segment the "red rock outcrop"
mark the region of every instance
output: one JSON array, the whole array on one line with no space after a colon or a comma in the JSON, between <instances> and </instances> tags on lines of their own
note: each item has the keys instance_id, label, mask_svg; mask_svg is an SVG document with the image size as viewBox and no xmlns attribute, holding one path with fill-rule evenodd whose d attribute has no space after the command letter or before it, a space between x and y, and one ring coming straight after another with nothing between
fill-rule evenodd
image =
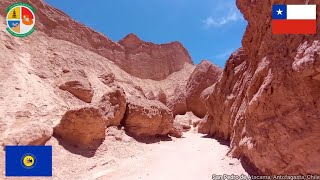
<instances>
[{"instance_id":1,"label":"red rock outcrop","mask_svg":"<svg viewBox=\"0 0 320 180\"><path fill-rule=\"evenodd\" d=\"M68 91L79 99L87 103L91 103L91 102L93 95L94 92L90 83L85 72L82 70L75 70L68 73L64 74L61 81L62 81L62 84L58 87L62 90Z\"/></svg>"},{"instance_id":2,"label":"red rock outcrop","mask_svg":"<svg viewBox=\"0 0 320 180\"><path fill-rule=\"evenodd\" d=\"M319 121L320 113L320 84L318 78L320 74L320 35L273 35L271 29L271 4L315 4L320 5L319 1L312 0L308 1L303 0L283 1L278 0L274 1L269 0L263 1L237 0L237 5L248 22L248 26L242 41L243 48L235 52L229 59L222 76L214 86L206 103L209 114L207 121L209 129L209 134L231 140L231 155L238 157L254 166L263 174L286 174L295 175L320 174L320 125ZM317 11L317 24L320 24L320 11Z\"/></svg>"},{"instance_id":3,"label":"red rock outcrop","mask_svg":"<svg viewBox=\"0 0 320 180\"><path fill-rule=\"evenodd\" d=\"M126 60L120 67L131 74L145 79L147 78L157 80L165 79L168 75L174 72L183 68L184 63L188 63L192 64L192 61L186 49L178 42L173 42L168 44L164 44L158 45L140 40L137 36L133 34L129 34L121 40L120 39L119 44L123 46L125 50L125 54Z\"/></svg>"},{"instance_id":4,"label":"red rock outcrop","mask_svg":"<svg viewBox=\"0 0 320 180\"><path fill-rule=\"evenodd\" d=\"M142 41L131 33L118 43L112 41L104 35L93 30L73 20L69 16L57 9L47 4L41 0L27 0L26 2L31 4L36 10L37 21L36 26L37 31L41 31L52 37L70 42L83 47L86 49L96 53L114 62L125 71L134 76L144 79L150 79L159 80L164 79L171 73L181 70L186 62L192 64L193 63L186 49L178 42L174 42L166 44L157 45L152 43ZM0 7L9 7L11 4L17 2L12 0L0 1ZM0 11L1 15L5 17L5 11Z\"/></svg>"},{"instance_id":5,"label":"red rock outcrop","mask_svg":"<svg viewBox=\"0 0 320 180\"><path fill-rule=\"evenodd\" d=\"M106 131L105 120L102 112L99 108L93 107L84 107L86 108L81 108L67 111L63 117L60 122L54 129L54 136L59 138L63 141L76 147L88 149L96 149L102 142L105 138L105 129Z\"/></svg>"},{"instance_id":6,"label":"red rock outcrop","mask_svg":"<svg viewBox=\"0 0 320 180\"><path fill-rule=\"evenodd\" d=\"M128 133L136 137L146 136L163 135L167 135L171 130L173 126L173 116L170 110L166 106L161 103L157 101L151 100L130 96L127 101L127 107L125 117L123 121L123 125Z\"/></svg>"},{"instance_id":7,"label":"red rock outcrop","mask_svg":"<svg viewBox=\"0 0 320 180\"><path fill-rule=\"evenodd\" d=\"M217 66L206 60L203 60L195 69L189 78L186 88L186 98L188 111L192 111L195 115L201 118L205 116L207 112L205 105L200 97L201 93L207 88L215 83L218 79L222 72L222 69Z\"/></svg>"},{"instance_id":8,"label":"red rock outcrop","mask_svg":"<svg viewBox=\"0 0 320 180\"><path fill-rule=\"evenodd\" d=\"M124 91L121 88L117 87L113 87L112 91L105 94L101 99L98 106L102 111L106 119L106 126L119 126L124 116L126 109L126 99Z\"/></svg>"}]
</instances>

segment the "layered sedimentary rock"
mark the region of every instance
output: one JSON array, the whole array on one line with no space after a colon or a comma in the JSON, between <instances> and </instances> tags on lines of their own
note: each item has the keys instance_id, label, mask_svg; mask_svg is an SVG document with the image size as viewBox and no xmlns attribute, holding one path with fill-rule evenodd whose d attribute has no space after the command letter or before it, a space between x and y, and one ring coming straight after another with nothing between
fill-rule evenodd
<instances>
[{"instance_id":1,"label":"layered sedimentary rock","mask_svg":"<svg viewBox=\"0 0 320 180\"><path fill-rule=\"evenodd\" d=\"M188 81L186 88L186 95L187 107L189 111L191 111L197 116L201 118L205 116L207 112L205 105L203 102L203 98L202 100L200 94L207 88L215 83L218 79L222 72L222 69L206 60L203 60L195 69L191 75Z\"/></svg>"},{"instance_id":2,"label":"layered sedimentary rock","mask_svg":"<svg viewBox=\"0 0 320 180\"><path fill-rule=\"evenodd\" d=\"M243 48L235 52L229 59L222 75L218 82L214 85L206 103L209 108L207 122L201 122L207 124L210 129L205 129L209 134L231 140L232 155L238 157L254 166L263 174L304 174L320 174L320 125L319 121L320 113L320 82L318 78L320 74L320 35L273 35L271 29L271 15L270 10L272 4L315 4L320 5L319 1L312 0L308 1L301 0L289 1L273 1L269 0L263 1L237 0L237 5L248 22L248 26L242 41ZM320 24L320 11L317 11L317 24Z\"/></svg>"}]
</instances>

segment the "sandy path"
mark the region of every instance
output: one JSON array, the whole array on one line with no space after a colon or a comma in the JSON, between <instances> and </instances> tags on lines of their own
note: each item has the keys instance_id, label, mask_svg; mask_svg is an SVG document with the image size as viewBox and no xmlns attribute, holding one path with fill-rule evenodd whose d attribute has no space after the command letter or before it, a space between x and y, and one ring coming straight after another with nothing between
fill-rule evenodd
<instances>
[{"instance_id":1,"label":"sandy path","mask_svg":"<svg viewBox=\"0 0 320 180\"><path fill-rule=\"evenodd\" d=\"M139 156L130 157L124 160L116 167L105 169L96 170L88 175L90 179L133 180L137 179L148 180L175 180L179 179L188 180L206 180L212 179L212 175L216 174L220 175L225 174L235 174L239 175L243 174L247 175L246 171L245 171L238 160L225 156L229 149L226 145L222 145L216 140L207 138L203 138L201 134L200 134L190 132L185 134L183 139L174 139L174 141L163 141L159 143L146 145L151 147L149 151Z\"/></svg>"}]
</instances>

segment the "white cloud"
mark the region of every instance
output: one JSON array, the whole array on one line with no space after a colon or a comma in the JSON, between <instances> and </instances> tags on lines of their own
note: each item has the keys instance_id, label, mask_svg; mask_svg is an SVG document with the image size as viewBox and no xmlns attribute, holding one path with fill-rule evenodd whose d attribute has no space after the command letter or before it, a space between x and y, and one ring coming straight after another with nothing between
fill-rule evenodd
<instances>
[{"instance_id":1,"label":"white cloud","mask_svg":"<svg viewBox=\"0 0 320 180\"><path fill-rule=\"evenodd\" d=\"M207 28L214 27L219 27L225 25L229 23L235 22L243 20L243 17L236 7L227 7L223 8L219 7L219 9L230 9L227 13L223 12L221 12L217 9L215 12L215 16L210 16L206 18L203 22L205 27Z\"/></svg>"}]
</instances>

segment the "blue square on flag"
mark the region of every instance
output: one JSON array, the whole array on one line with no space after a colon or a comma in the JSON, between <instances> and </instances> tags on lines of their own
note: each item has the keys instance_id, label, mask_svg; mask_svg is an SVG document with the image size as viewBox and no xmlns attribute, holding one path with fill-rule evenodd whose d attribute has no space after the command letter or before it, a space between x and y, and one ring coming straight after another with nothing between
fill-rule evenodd
<instances>
[{"instance_id":1,"label":"blue square on flag","mask_svg":"<svg viewBox=\"0 0 320 180\"><path fill-rule=\"evenodd\" d=\"M52 146L6 146L5 151L5 163L6 171L5 169L6 176L52 176Z\"/></svg>"},{"instance_id":2,"label":"blue square on flag","mask_svg":"<svg viewBox=\"0 0 320 180\"><path fill-rule=\"evenodd\" d=\"M286 19L287 17L287 6L285 5L273 5L272 8L272 19Z\"/></svg>"}]
</instances>

